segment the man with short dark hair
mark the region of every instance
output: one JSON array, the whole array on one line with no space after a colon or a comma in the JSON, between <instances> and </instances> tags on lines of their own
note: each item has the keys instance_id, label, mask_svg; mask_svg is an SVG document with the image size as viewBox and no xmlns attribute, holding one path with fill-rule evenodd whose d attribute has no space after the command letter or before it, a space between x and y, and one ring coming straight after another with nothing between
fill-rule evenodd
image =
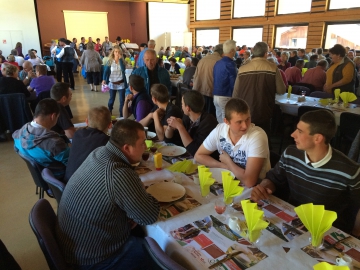
<instances>
[{"instance_id":1,"label":"man with short dark hair","mask_svg":"<svg viewBox=\"0 0 360 270\"><path fill-rule=\"evenodd\" d=\"M112 42L110 42L108 37L106 35L105 40L102 44L102 55L105 56L106 56L107 53L109 53L110 49L114 48L113 47Z\"/></svg>"},{"instance_id":2,"label":"man with short dark hair","mask_svg":"<svg viewBox=\"0 0 360 270\"><path fill-rule=\"evenodd\" d=\"M284 94L286 89L279 70L276 65L267 61L268 45L264 42L257 42L253 49L252 60L247 64L239 68L238 74L235 83L232 97L241 98L247 102L251 111L251 120L255 125L260 127L268 134L270 134L270 122L275 104L275 94Z\"/></svg>"},{"instance_id":3,"label":"man with short dark hair","mask_svg":"<svg viewBox=\"0 0 360 270\"><path fill-rule=\"evenodd\" d=\"M88 127L80 129L76 131L72 140L72 144L69 157L69 161L66 170L64 181L67 182L71 177L74 173L93 150L101 146L106 145L109 140L108 130L112 125L111 120L111 116L110 112L107 107L103 106L91 108L85 121Z\"/></svg>"},{"instance_id":4,"label":"man with short dark hair","mask_svg":"<svg viewBox=\"0 0 360 270\"><path fill-rule=\"evenodd\" d=\"M130 235L134 222L140 225L147 225L156 222L159 214L159 205L156 199L147 193L139 177L133 168L133 165L139 163L146 148L144 127L133 120L125 119L117 122L111 132L110 141L104 146L98 148L93 151L71 177L64 190L58 210L58 220L56 228L57 240L65 260L70 268L99 269L155 269L150 256L143 247L143 239Z\"/></svg>"},{"instance_id":5,"label":"man with short dark hair","mask_svg":"<svg viewBox=\"0 0 360 270\"><path fill-rule=\"evenodd\" d=\"M252 187L257 184L259 178L263 178L270 167L269 154L268 139L265 132L260 128L251 123L250 109L245 101L237 98L232 98L227 103L225 107L225 116L224 123L218 125L205 140L198 150L195 155L195 161L208 167L228 169L234 173L235 177L241 181L246 187ZM210 156L214 151L218 151L220 155L219 162Z\"/></svg>"},{"instance_id":6,"label":"man with short dark hair","mask_svg":"<svg viewBox=\"0 0 360 270\"><path fill-rule=\"evenodd\" d=\"M320 60L315 68L308 69L304 75L303 79L300 82L305 83L313 85L317 91L322 91L324 86L326 82L326 71L328 66L328 62L325 60Z\"/></svg>"},{"instance_id":7,"label":"man with short dark hair","mask_svg":"<svg viewBox=\"0 0 360 270\"><path fill-rule=\"evenodd\" d=\"M306 53L305 49L299 49L298 51L298 55L299 59L301 59L309 61L309 57Z\"/></svg>"},{"instance_id":8,"label":"man with short dark hair","mask_svg":"<svg viewBox=\"0 0 360 270\"><path fill-rule=\"evenodd\" d=\"M69 147L59 135L59 134L51 130L56 123L60 112L56 102L52 99L42 99L35 108L34 119L32 122L26 124L20 129L14 132L12 136L14 140L14 144L21 154L30 157L43 167L49 168L53 173L56 178L61 179L63 178L68 161L69 151Z\"/></svg>"},{"instance_id":9,"label":"man with short dark hair","mask_svg":"<svg viewBox=\"0 0 360 270\"><path fill-rule=\"evenodd\" d=\"M84 51L85 49L86 51L85 38L83 37L81 37L81 41L79 45L80 57Z\"/></svg>"},{"instance_id":10,"label":"man with short dark hair","mask_svg":"<svg viewBox=\"0 0 360 270\"><path fill-rule=\"evenodd\" d=\"M359 226L354 226L357 215L360 218L358 211L360 204L360 169L358 164L348 158L339 151L331 147L330 141L335 135L337 127L333 113L326 110L317 110L306 113L302 115L296 129L291 135L295 141L295 145L289 147L285 150L276 166L267 173L265 179L257 186L252 190L251 199L257 201L267 198L276 191L278 195L282 195L288 197L288 202L297 207L302 204L312 203L318 205L324 205L325 209L337 212L338 217L333 225L338 228L347 232L353 232L356 236L360 235Z\"/></svg>"},{"instance_id":11,"label":"man with short dark hair","mask_svg":"<svg viewBox=\"0 0 360 270\"><path fill-rule=\"evenodd\" d=\"M153 107L153 103L149 95L146 93L144 79L138 75L132 74L129 78L129 86L131 94L127 95L125 99L125 104L123 107L123 115L125 119L129 117L132 113L135 119L135 120L139 122L148 115Z\"/></svg>"},{"instance_id":12,"label":"man with short dark hair","mask_svg":"<svg viewBox=\"0 0 360 270\"><path fill-rule=\"evenodd\" d=\"M56 124L52 129L52 130L57 132L61 135L66 135L67 138L71 139L76 131L72 123L68 112L65 107L69 105L72 98L72 92L67 83L57 82L59 83L54 84L50 91L51 98L57 102L60 109L60 115Z\"/></svg>"},{"instance_id":13,"label":"man with short dark hair","mask_svg":"<svg viewBox=\"0 0 360 270\"><path fill-rule=\"evenodd\" d=\"M302 79L302 69L304 66L304 60L302 59L298 59L296 62L295 66L289 68L285 70L285 73L287 80L291 86L292 85L295 84L301 81Z\"/></svg>"},{"instance_id":14,"label":"man with short dark hair","mask_svg":"<svg viewBox=\"0 0 360 270\"><path fill-rule=\"evenodd\" d=\"M192 156L194 156L199 147L210 133L218 124L215 117L208 113L203 111L205 103L203 96L197 91L186 91L182 98L182 109L184 114L182 119L172 116L167 119L168 127L165 132L165 137L169 139L175 138L175 144L180 145L182 144Z\"/></svg>"},{"instance_id":15,"label":"man with short dark hair","mask_svg":"<svg viewBox=\"0 0 360 270\"><path fill-rule=\"evenodd\" d=\"M309 69L312 68L316 67L317 65L318 55L316 54L314 54L310 56L310 58L309 62L305 63L305 66L304 67Z\"/></svg>"}]
</instances>

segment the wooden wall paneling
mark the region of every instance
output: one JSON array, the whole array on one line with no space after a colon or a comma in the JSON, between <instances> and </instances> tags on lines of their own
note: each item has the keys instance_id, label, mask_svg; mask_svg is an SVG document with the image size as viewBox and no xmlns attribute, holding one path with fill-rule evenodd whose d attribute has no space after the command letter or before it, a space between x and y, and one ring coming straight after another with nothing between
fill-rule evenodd
<instances>
[{"instance_id":1,"label":"wooden wall paneling","mask_svg":"<svg viewBox=\"0 0 360 270\"><path fill-rule=\"evenodd\" d=\"M195 28L190 28L189 30L192 34L192 47L196 46L196 32Z\"/></svg>"},{"instance_id":2,"label":"wooden wall paneling","mask_svg":"<svg viewBox=\"0 0 360 270\"><path fill-rule=\"evenodd\" d=\"M324 34L325 24L324 22L315 22L313 23L309 23L308 30L307 40L306 51L311 51L311 49L315 48L322 47L323 43Z\"/></svg>"},{"instance_id":3,"label":"wooden wall paneling","mask_svg":"<svg viewBox=\"0 0 360 270\"><path fill-rule=\"evenodd\" d=\"M233 11L233 1L231 0L221 0L220 18L220 20L230 20L232 19Z\"/></svg>"},{"instance_id":4,"label":"wooden wall paneling","mask_svg":"<svg viewBox=\"0 0 360 270\"><path fill-rule=\"evenodd\" d=\"M190 23L193 22L195 22L195 0L191 0L189 1L190 7Z\"/></svg>"},{"instance_id":5,"label":"wooden wall paneling","mask_svg":"<svg viewBox=\"0 0 360 270\"><path fill-rule=\"evenodd\" d=\"M219 30L219 42L222 43L226 41L227 40L231 39L232 35L232 27L228 26L226 27L220 27Z\"/></svg>"},{"instance_id":6,"label":"wooden wall paneling","mask_svg":"<svg viewBox=\"0 0 360 270\"><path fill-rule=\"evenodd\" d=\"M266 42L272 49L274 45L274 37L275 25L271 25L267 24L269 25L264 25L263 30L263 36L262 41Z\"/></svg>"},{"instance_id":7,"label":"wooden wall paneling","mask_svg":"<svg viewBox=\"0 0 360 270\"><path fill-rule=\"evenodd\" d=\"M266 0L265 15L266 18L270 17L274 17L276 14L276 1L274 0Z\"/></svg>"}]
</instances>

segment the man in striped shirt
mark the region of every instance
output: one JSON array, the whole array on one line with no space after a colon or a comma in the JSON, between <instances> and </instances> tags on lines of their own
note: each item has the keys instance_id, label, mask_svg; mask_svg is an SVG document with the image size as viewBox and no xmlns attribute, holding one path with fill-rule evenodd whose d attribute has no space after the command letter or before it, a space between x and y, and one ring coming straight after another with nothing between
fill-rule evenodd
<instances>
[{"instance_id":1,"label":"man in striped shirt","mask_svg":"<svg viewBox=\"0 0 360 270\"><path fill-rule=\"evenodd\" d=\"M157 221L159 210L158 202L149 194L145 190L141 181L132 167L140 161L143 153L146 149L145 140L145 133L142 125L132 120L125 119L117 122L112 129L110 140L107 144L94 150L72 176L66 186L58 210L58 224L56 230L58 242L67 263L77 269L152 269L152 261L142 246L143 239L131 235L132 224L137 223L141 225L151 224Z\"/></svg>"},{"instance_id":2,"label":"man in striped shirt","mask_svg":"<svg viewBox=\"0 0 360 270\"><path fill-rule=\"evenodd\" d=\"M305 113L300 119L296 129L291 136L294 138L296 146L290 146L285 150L276 166L267 173L266 177L260 184L253 188L251 195L251 199L255 201L269 198L267 197L276 191L276 195L288 198L289 203L295 206L308 203L312 203L318 205L324 205L326 210L331 210L337 212L338 217L333 225L349 233L360 236L360 213L358 212L360 205L360 166L340 152L332 148L329 143L334 136L337 128L333 114L325 110L318 110Z\"/></svg>"}]
</instances>

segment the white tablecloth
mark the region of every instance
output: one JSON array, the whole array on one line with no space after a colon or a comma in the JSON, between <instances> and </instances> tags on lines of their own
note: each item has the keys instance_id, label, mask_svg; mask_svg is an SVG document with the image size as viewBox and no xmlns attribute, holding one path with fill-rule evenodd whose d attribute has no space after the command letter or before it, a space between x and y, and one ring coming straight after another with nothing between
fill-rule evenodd
<instances>
[{"instance_id":1,"label":"white tablecloth","mask_svg":"<svg viewBox=\"0 0 360 270\"><path fill-rule=\"evenodd\" d=\"M312 106L322 108L325 108L318 103L319 99L320 98L317 98L306 96L306 101L304 102L298 102L298 99L299 95L297 95L291 94L291 97L289 101L287 99L287 93L286 93L282 95L276 95L276 103L280 105L282 112L288 114L292 115L297 116L298 112L298 107L301 106ZM340 125L340 114L343 112L348 112L356 114L360 114L360 107L352 108L346 108L335 106L332 105L329 109L331 109L334 113L335 119L338 126Z\"/></svg>"},{"instance_id":2,"label":"white tablecloth","mask_svg":"<svg viewBox=\"0 0 360 270\"><path fill-rule=\"evenodd\" d=\"M199 188L191 179L183 174L183 184L188 194L203 204L203 205L173 217L164 221L159 221L154 224L145 227L147 235L155 239L164 251L174 260L188 269L207 269L194 258L172 238L169 232L190 223L210 215L218 216L214 209L214 200L218 197L210 193L210 197L205 204L203 199L200 195ZM309 244L309 232L305 233L289 242L285 242L267 230L264 230L260 242L255 245L269 257L264 259L250 269L284 269L297 270L312 269L313 265L318 264L317 260L311 257L300 249ZM241 196L235 198L234 202L249 198L252 189L246 189ZM290 250L287 254L282 247L289 247ZM236 210L232 215L242 216ZM332 228L329 232L337 230Z\"/></svg>"}]
</instances>

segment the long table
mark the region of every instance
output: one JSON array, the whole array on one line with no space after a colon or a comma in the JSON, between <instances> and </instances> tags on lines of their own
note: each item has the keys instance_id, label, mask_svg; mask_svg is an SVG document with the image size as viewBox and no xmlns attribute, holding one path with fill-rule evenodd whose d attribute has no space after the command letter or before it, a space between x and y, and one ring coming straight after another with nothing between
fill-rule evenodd
<instances>
[{"instance_id":1,"label":"long table","mask_svg":"<svg viewBox=\"0 0 360 270\"><path fill-rule=\"evenodd\" d=\"M181 213L165 220L160 220L154 224L145 226L146 233L155 239L166 253L172 258L187 269L208 269L210 253L211 254L223 251L216 248L214 252L214 247L222 247L222 250L230 245L232 248L243 250L243 254L239 255L236 266L232 261L226 266L230 269L246 269L250 264L252 269L289 269L294 270L313 269L312 266L323 260L334 263L339 252L335 250L324 251L318 254L313 252L309 247L309 232L304 232L291 226L296 219L291 205L275 197L273 197L262 206L264 210L265 217L274 224L283 224L279 235L279 230L276 231L274 226L269 227L269 230L264 230L258 244L249 248L241 237L236 241L232 241L220 234L214 229L216 220L213 220L213 226L208 233L201 231L199 235L202 240L197 236L186 241L181 241L174 239L174 234L181 229L188 228L192 226L196 227L194 221L209 220L211 215L216 218L218 216L214 209L214 201L219 197L211 193L208 199L200 197L199 186L194 183L192 179L182 173L182 184L185 188L187 194L202 204L202 205ZM344 252L354 258L360 261L360 241L352 237L341 243ZM341 235L340 239L349 236L333 227L328 232L326 237L331 244L338 240L336 238ZM244 199L249 198L252 189L245 189L242 195L234 199L235 205ZM198 242L210 240L216 246L204 247L199 246ZM232 215L243 218L241 211L235 211L229 215L224 223L227 224L229 216ZM281 234L281 230L289 229L290 233L285 237ZM146 162L144 165L152 169L151 162ZM354 262L355 265L360 267L360 263ZM329 235L331 233L335 235L335 239ZM239 267L239 263L248 266ZM214 257L211 264L216 262ZM220 259L224 256L220 256L216 259ZM169 165L165 162L164 167ZM317 258L313 258L319 256L323 259ZM226 229L226 225L221 227Z\"/></svg>"},{"instance_id":2,"label":"long table","mask_svg":"<svg viewBox=\"0 0 360 270\"><path fill-rule=\"evenodd\" d=\"M276 103L280 105L282 112L288 114L295 116L297 116L299 106L309 106L329 109L333 111L334 113L335 119L338 126L340 125L340 116L342 112L348 112L356 114L360 114L360 107L352 108L344 108L340 106L334 105L333 105L329 107L325 107L319 104L319 98L317 98L306 96L306 101L302 102L298 102L298 99L299 95L291 94L291 96L289 100L287 100L287 93L286 93L282 95L276 95Z\"/></svg>"}]
</instances>

